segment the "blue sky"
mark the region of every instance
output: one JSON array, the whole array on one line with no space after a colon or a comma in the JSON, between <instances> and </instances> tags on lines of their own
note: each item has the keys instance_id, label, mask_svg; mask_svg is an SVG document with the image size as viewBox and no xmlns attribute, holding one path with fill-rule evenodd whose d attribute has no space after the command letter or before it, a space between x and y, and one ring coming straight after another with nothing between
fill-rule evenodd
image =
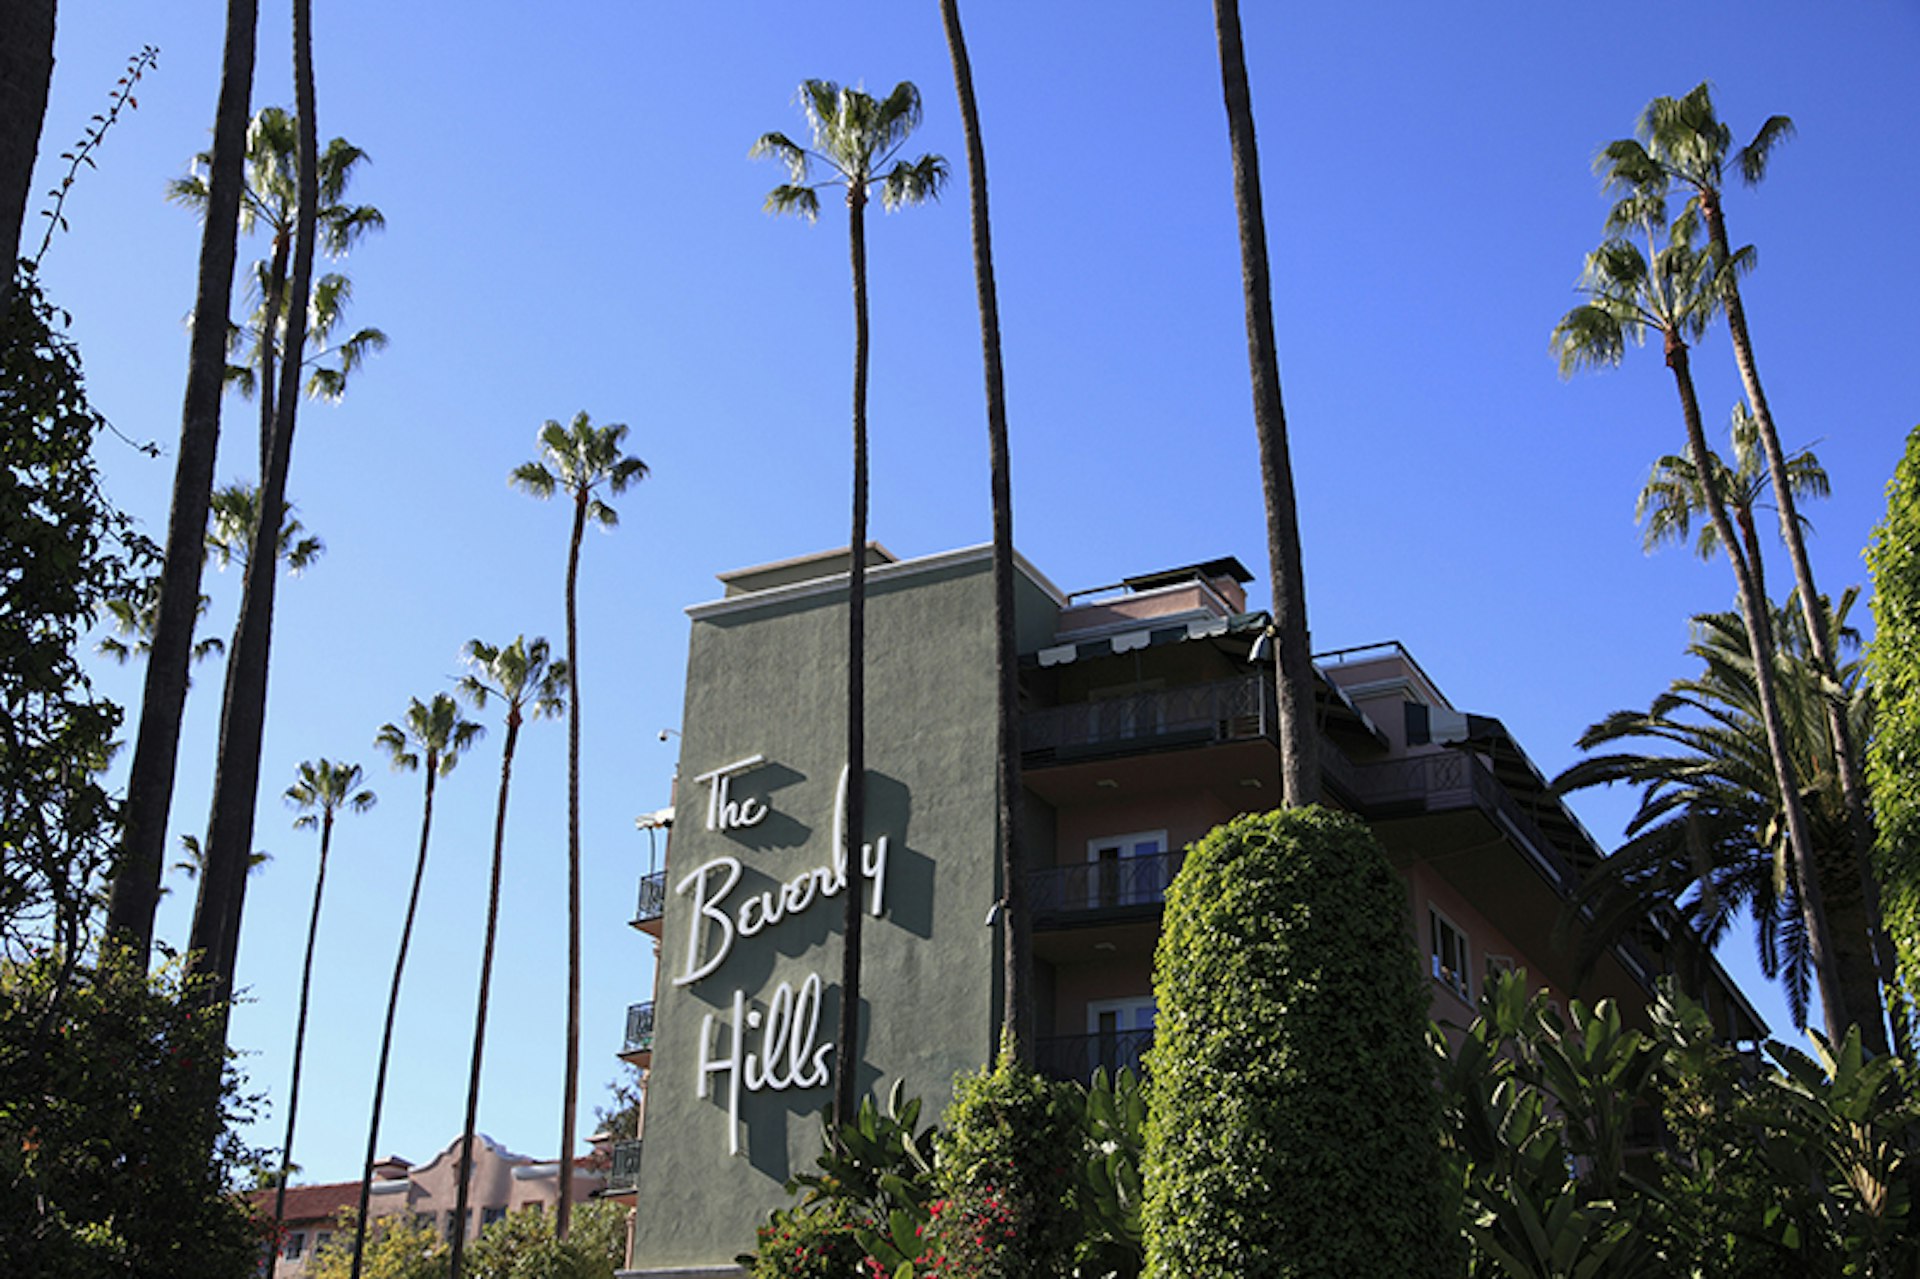
<instances>
[{"instance_id":1,"label":"blue sky","mask_svg":"<svg viewBox=\"0 0 1920 1279\"><path fill-rule=\"evenodd\" d=\"M668 802L690 605L718 595L715 572L844 543L850 331L844 216L831 205L815 227L760 212L778 171L746 156L761 131L803 129L792 91L804 77L923 89L927 116L915 143L961 164L962 144L936 5L586 4L546 12L487 0L444 11L342 0L316 12L320 128L371 153L353 195L384 210L389 229L353 253L354 319L393 338L340 404L304 408L290 492L329 553L280 595L257 845L275 858L249 889L234 1037L256 1089L283 1096L314 847L278 799L301 758L361 760L381 805L340 825L330 874L297 1157L312 1180L357 1176L380 1017L419 822L419 776L389 774L370 741L410 698L448 689L467 638L561 637L566 514L506 488L545 418L624 421L653 475L619 501L619 531L588 538L582 570L586 910L582 1124L613 1074L625 1007L652 990L647 941L625 925L649 849L631 819ZM1651 460L1683 443L1671 380L1654 351L1633 351L1622 370L1561 381L1547 345L1606 209L1589 161L1651 98L1712 80L1721 114L1743 138L1774 112L1799 124L1762 189L1729 196L1731 234L1761 250L1746 296L1768 392L1789 447L1816 445L1835 495L1812 513L1816 571L1829 591L1866 579L1860 558L1907 430L1920 419L1911 354L1920 101L1910 89L1920 18L1911 2L1830 7L1722 1L1685 6L1247 6L1246 37L1262 151L1282 358L1316 648L1402 639L1459 707L1502 717L1549 775L1572 762L1579 730L1681 675L1688 616L1732 602L1724 567L1641 550L1632 504ZM1226 140L1209 6L1126 1L1044 5L973 1L965 7L990 165L1021 550L1068 591L1226 553L1265 571ZM163 188L209 140L220 40L219 7L99 1L63 9L39 189L140 45L160 45L161 61L75 191L43 274L83 345L94 400L127 435L164 446L160 462L109 441L101 450L112 497L157 531L165 524L199 231ZM963 188L937 205L871 220L873 535L904 556L981 542L989 535L984 419ZM564 998L564 729L542 723L523 735L508 839L507 896L480 1126L513 1149L549 1156L557 1142ZM500 732L443 784L380 1146L421 1161L458 1135ZM190 703L172 828L204 824L220 681L206 666ZM291 101L285 15L263 17L255 106ZM1709 423L1722 423L1739 391L1722 332L1694 358ZM230 401L221 480L248 474L250 408ZM1613 843L1632 803L1620 794L1577 804L1602 842ZM230 628L238 575L210 573L210 631ZM184 939L192 890L181 884L162 910L162 935ZM104 668L102 687L137 702L134 672ZM1747 983L1780 1028L1780 1002Z\"/></svg>"}]
</instances>

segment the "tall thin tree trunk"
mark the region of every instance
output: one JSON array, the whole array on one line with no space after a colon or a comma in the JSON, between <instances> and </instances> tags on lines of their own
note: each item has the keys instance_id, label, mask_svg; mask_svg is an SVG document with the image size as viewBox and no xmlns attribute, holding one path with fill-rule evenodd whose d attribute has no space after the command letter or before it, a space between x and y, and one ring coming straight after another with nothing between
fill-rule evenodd
<instances>
[{"instance_id":1,"label":"tall thin tree trunk","mask_svg":"<svg viewBox=\"0 0 1920 1279\"><path fill-rule=\"evenodd\" d=\"M289 232L276 234L269 266L263 310L263 332L257 390L260 410L259 443L259 475L264 476L269 468L272 455L272 436L275 420L278 325L286 283L289 252Z\"/></svg>"},{"instance_id":2,"label":"tall thin tree trunk","mask_svg":"<svg viewBox=\"0 0 1920 1279\"><path fill-rule=\"evenodd\" d=\"M1019 742L1018 663L1016 630L1009 444L996 288L992 255L986 164L970 63L956 0L940 0L940 9L954 72L967 156L973 257L981 325L986 404L989 430L996 695L996 783L1002 908L1003 1036L1016 1061L1031 1065L1035 1030L1032 990L1031 918L1026 888L1027 867L1021 827L1023 799Z\"/></svg>"},{"instance_id":3,"label":"tall thin tree trunk","mask_svg":"<svg viewBox=\"0 0 1920 1279\"><path fill-rule=\"evenodd\" d=\"M252 531L240 614L229 656L207 847L207 870L202 876L191 941L192 951L214 959L217 996L224 1002L232 992L242 911L242 886L250 861L267 698L273 607L279 564L279 540L294 433L312 271L318 204L318 148L309 0L293 0L293 56L299 138L296 222L286 321L286 343L267 463L261 477L257 521Z\"/></svg>"},{"instance_id":4,"label":"tall thin tree trunk","mask_svg":"<svg viewBox=\"0 0 1920 1279\"><path fill-rule=\"evenodd\" d=\"M294 1143L313 964L334 816L330 809L322 813L319 858L303 962L287 1111L286 1137L283 1146L274 1206L274 1240L278 1240L284 1227L287 1184L292 1164L291 1154Z\"/></svg>"},{"instance_id":5,"label":"tall thin tree trunk","mask_svg":"<svg viewBox=\"0 0 1920 1279\"><path fill-rule=\"evenodd\" d=\"M1838 687L1838 663L1825 610L1814 579L1783 449L1759 375L1738 282L1729 274L1723 300L1737 366L1768 465L1773 492L1817 671L1833 686ZM1884 930L1874 865L1875 830L1860 758L1861 744L1855 740L1844 700L1823 693L1827 718L1880 985L1892 984L1895 964ZM1711 247L1718 263L1730 262L1732 256L1719 192L1705 189L1700 194ZM1880 1053L1886 1051L1885 1012L1877 989L1872 1005L1851 1009L1861 1021L1863 1041ZM1896 1024L1895 1036L1904 1042L1907 1028Z\"/></svg>"},{"instance_id":6,"label":"tall thin tree trunk","mask_svg":"<svg viewBox=\"0 0 1920 1279\"><path fill-rule=\"evenodd\" d=\"M1314 684L1298 521L1272 317L1271 290L1257 148L1237 0L1215 0L1214 7L1232 155L1236 212L1240 239L1254 417L1259 440L1273 603L1283 798L1287 807L1301 807L1319 802L1320 786Z\"/></svg>"},{"instance_id":7,"label":"tall thin tree trunk","mask_svg":"<svg viewBox=\"0 0 1920 1279\"><path fill-rule=\"evenodd\" d=\"M1689 452L1716 532L1734 570L1741 611L1746 622L1757 694L1783 811L1787 822L1793 866L1810 958L1817 975L1822 1011L1829 1033L1841 1035L1849 1024L1848 995L1840 976L1808 826L1778 702L1765 601L1756 595L1752 574L1742 554L1712 467L1691 374L1687 344L1670 330L1664 334L1666 362L1674 374L1687 431Z\"/></svg>"},{"instance_id":8,"label":"tall thin tree trunk","mask_svg":"<svg viewBox=\"0 0 1920 1279\"><path fill-rule=\"evenodd\" d=\"M150 948L161 877L194 628L197 620L205 535L215 467L249 108L258 0L229 0L222 74L209 179L182 424L155 623L144 681L141 715L128 786L122 854L109 899L108 930L144 960Z\"/></svg>"},{"instance_id":9,"label":"tall thin tree trunk","mask_svg":"<svg viewBox=\"0 0 1920 1279\"><path fill-rule=\"evenodd\" d=\"M462 1141L458 1166L455 1217L458 1226L451 1248L450 1279L461 1279L464 1254L472 1168L472 1145L475 1135L489 1001L491 969L494 956L500 900L505 826L513 757L522 720L518 708L510 704L498 795L487 910ZM569 1180L570 1169L564 1163L560 1174Z\"/></svg>"},{"instance_id":10,"label":"tall thin tree trunk","mask_svg":"<svg viewBox=\"0 0 1920 1279\"><path fill-rule=\"evenodd\" d=\"M0 323L9 313L23 229L54 64L56 0L16 0L0 9L0 253L4 253L4 270L0 270Z\"/></svg>"},{"instance_id":11,"label":"tall thin tree trunk","mask_svg":"<svg viewBox=\"0 0 1920 1279\"><path fill-rule=\"evenodd\" d=\"M853 401L853 463L848 612L847 794L843 852L847 860L841 1001L836 1042L834 1108L836 1128L852 1122L857 1113L863 916L865 808L864 672L868 487L866 405L869 344L864 217L867 193L857 182L848 187L850 247L855 326Z\"/></svg>"},{"instance_id":12,"label":"tall thin tree trunk","mask_svg":"<svg viewBox=\"0 0 1920 1279\"><path fill-rule=\"evenodd\" d=\"M580 702L577 647L577 575L589 499L588 490L583 486L577 493L565 584L565 612L569 690L568 733L568 994L565 1069L559 1161L559 1195L555 1219L556 1239L566 1241L570 1230L579 1063L581 960L580 809L579 786L580 764Z\"/></svg>"},{"instance_id":13,"label":"tall thin tree trunk","mask_svg":"<svg viewBox=\"0 0 1920 1279\"><path fill-rule=\"evenodd\" d=\"M389 1063L392 1037L406 960L426 866L432 818L434 789L439 765L438 754L430 749L424 759L425 777L422 826L418 854L392 978L383 1027L362 1178L360 1182L351 1268L351 1279L361 1279L373 1173Z\"/></svg>"}]
</instances>

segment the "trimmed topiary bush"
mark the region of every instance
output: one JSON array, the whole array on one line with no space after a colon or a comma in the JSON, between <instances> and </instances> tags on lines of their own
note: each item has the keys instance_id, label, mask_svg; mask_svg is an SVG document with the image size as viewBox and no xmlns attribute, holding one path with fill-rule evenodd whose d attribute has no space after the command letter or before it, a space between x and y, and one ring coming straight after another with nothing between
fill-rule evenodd
<instances>
[{"instance_id":1,"label":"trimmed topiary bush","mask_svg":"<svg viewBox=\"0 0 1920 1279\"><path fill-rule=\"evenodd\" d=\"M1404 888L1366 827L1351 816L1311 808L1242 817L1193 845L1170 892L1155 967L1156 1041L1149 1058L1145 1225L1148 1275L1174 1279L1234 1276L1416 1279L1457 1273L1457 1224L1446 1214L1436 1098L1426 1034L1428 997L1412 943Z\"/></svg>"},{"instance_id":2,"label":"trimmed topiary bush","mask_svg":"<svg viewBox=\"0 0 1920 1279\"><path fill-rule=\"evenodd\" d=\"M1911 1003L1920 989L1920 428L1915 429L1888 489L1888 511L1866 552L1875 586L1873 602L1875 636L1868 649L1870 679L1875 699L1875 729L1867 751L1868 774L1879 835L1879 869L1884 884L1882 904L1887 930L1895 946L1907 1018L1915 1015Z\"/></svg>"}]
</instances>

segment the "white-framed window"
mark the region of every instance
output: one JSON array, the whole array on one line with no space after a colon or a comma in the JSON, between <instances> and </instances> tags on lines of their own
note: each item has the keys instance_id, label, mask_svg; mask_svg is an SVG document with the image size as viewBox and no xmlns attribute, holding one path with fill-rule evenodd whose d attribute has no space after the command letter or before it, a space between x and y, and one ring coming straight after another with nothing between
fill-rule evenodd
<instances>
[{"instance_id":1,"label":"white-framed window","mask_svg":"<svg viewBox=\"0 0 1920 1279\"><path fill-rule=\"evenodd\" d=\"M1429 906L1432 977L1470 1005L1473 997L1469 975L1469 949L1466 934L1436 908Z\"/></svg>"},{"instance_id":2,"label":"white-framed window","mask_svg":"<svg viewBox=\"0 0 1920 1279\"><path fill-rule=\"evenodd\" d=\"M282 1255L285 1260L297 1260L303 1255L306 1239L305 1231L291 1231L286 1234Z\"/></svg>"},{"instance_id":3,"label":"white-framed window","mask_svg":"<svg viewBox=\"0 0 1920 1279\"><path fill-rule=\"evenodd\" d=\"M1103 907L1148 904L1164 900L1165 891L1171 877L1171 867L1163 855L1167 850L1167 832L1161 830L1133 833L1090 840L1088 846L1089 878L1089 907Z\"/></svg>"},{"instance_id":4,"label":"white-framed window","mask_svg":"<svg viewBox=\"0 0 1920 1279\"><path fill-rule=\"evenodd\" d=\"M1106 1068L1110 1075L1125 1066L1139 1072L1141 1055L1150 1044L1157 1013L1157 1003L1151 994L1119 998L1090 1001L1087 1008L1088 1035L1092 1038L1091 1066Z\"/></svg>"}]
</instances>

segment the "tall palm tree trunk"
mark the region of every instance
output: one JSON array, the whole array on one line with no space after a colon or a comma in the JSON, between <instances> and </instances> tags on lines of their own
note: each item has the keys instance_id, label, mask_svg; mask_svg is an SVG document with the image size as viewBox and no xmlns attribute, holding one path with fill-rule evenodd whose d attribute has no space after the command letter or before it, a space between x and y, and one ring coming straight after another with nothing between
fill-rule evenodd
<instances>
[{"instance_id":1,"label":"tall palm tree trunk","mask_svg":"<svg viewBox=\"0 0 1920 1279\"><path fill-rule=\"evenodd\" d=\"M1767 642L1766 601L1756 597L1752 572L1742 554L1713 470L1691 375L1687 343L1669 328L1665 334L1665 360L1672 371L1682 405L1690 455L1707 501L1710 517L1735 573L1741 610L1747 625L1756 689L1782 807L1787 822L1795 880L1811 961L1817 975L1822 1012L1829 1033L1838 1037L1850 1023L1848 992L1842 984L1807 822L1779 708L1771 646Z\"/></svg>"},{"instance_id":2,"label":"tall palm tree trunk","mask_svg":"<svg viewBox=\"0 0 1920 1279\"><path fill-rule=\"evenodd\" d=\"M270 465L276 402L276 338L288 267L289 249L288 236L276 234L266 283L267 295L264 300L261 350L257 389L260 403L259 432L259 472L264 477Z\"/></svg>"},{"instance_id":3,"label":"tall palm tree trunk","mask_svg":"<svg viewBox=\"0 0 1920 1279\"><path fill-rule=\"evenodd\" d=\"M1031 918L1026 889L1026 861L1021 828L1023 794L1018 729L1018 679L1009 447L996 286L993 266L986 166L970 62L956 0L940 0L940 9L954 72L967 156L973 260L981 322L985 390L989 431L996 692L996 783L1003 927L1003 1037L1018 1062L1031 1065L1034 1030L1031 961Z\"/></svg>"},{"instance_id":4,"label":"tall palm tree trunk","mask_svg":"<svg viewBox=\"0 0 1920 1279\"><path fill-rule=\"evenodd\" d=\"M568 999L559 1166L559 1194L555 1219L555 1238L565 1242L570 1231L579 1062L581 959L580 810L579 787L580 761L580 703L577 649L577 584L579 559L589 501L585 487L576 494L576 506L571 533L565 587L568 683Z\"/></svg>"},{"instance_id":5,"label":"tall palm tree trunk","mask_svg":"<svg viewBox=\"0 0 1920 1279\"><path fill-rule=\"evenodd\" d=\"M1829 683L1837 683L1838 664L1826 614L1814 579L1785 456L1757 368L1737 280L1729 272L1723 298L1736 364L1768 465L1783 537L1787 548L1816 669ZM1827 720L1873 946L1879 983L1893 982L1893 958L1883 930L1878 883L1873 869L1875 833L1857 742L1843 701L1828 695L1825 699ZM1701 203L1712 251L1721 264L1731 261L1730 243L1718 191L1702 190ZM1853 1009L1858 1017L1884 1023L1884 1012L1877 992L1871 1010L1864 1006ZM1895 1026L1895 1035L1904 1042L1906 1027ZM1863 1023L1863 1035L1870 1044L1873 1037Z\"/></svg>"},{"instance_id":6,"label":"tall palm tree trunk","mask_svg":"<svg viewBox=\"0 0 1920 1279\"><path fill-rule=\"evenodd\" d=\"M56 0L17 0L0 11L0 120L0 253L5 253L0 274L0 317L6 316L19 257L18 252L46 108L54 60Z\"/></svg>"},{"instance_id":7,"label":"tall palm tree trunk","mask_svg":"<svg viewBox=\"0 0 1920 1279\"><path fill-rule=\"evenodd\" d=\"M362 1177L360 1182L351 1268L351 1279L361 1279L372 1179L389 1063L392 1037L406 960L426 866L432 818L434 790L439 761L435 752L429 750L424 759L425 777L422 825L417 859L394 967L383 1027Z\"/></svg>"},{"instance_id":8,"label":"tall palm tree trunk","mask_svg":"<svg viewBox=\"0 0 1920 1279\"><path fill-rule=\"evenodd\" d=\"M843 852L847 860L841 1000L836 1043L834 1109L836 1128L852 1122L857 1112L864 887L863 856L865 817L864 665L868 504L868 463L866 409L869 338L864 231L865 188L855 183L848 188L850 251L855 323L853 402L853 464L848 616L847 794Z\"/></svg>"},{"instance_id":9,"label":"tall palm tree trunk","mask_svg":"<svg viewBox=\"0 0 1920 1279\"><path fill-rule=\"evenodd\" d=\"M521 722L517 709L509 711L497 803L488 900L460 1158L458 1167L455 1220L458 1224L451 1248L450 1279L461 1279L472 1170L472 1147L477 1125L477 1112L490 992L490 978L495 948L501 888L505 825L513 757ZM570 1168L563 1158L561 1176L570 1181Z\"/></svg>"},{"instance_id":10,"label":"tall palm tree trunk","mask_svg":"<svg viewBox=\"0 0 1920 1279\"><path fill-rule=\"evenodd\" d=\"M214 959L217 997L224 1002L231 993L242 911L244 880L249 866L266 711L273 605L279 566L278 550L298 399L301 352L305 343L318 205L318 151L311 29L311 0L293 0L294 71L299 138L296 220L282 375L244 582L241 611L229 656L207 846L207 873L202 876L190 950Z\"/></svg>"},{"instance_id":11,"label":"tall palm tree trunk","mask_svg":"<svg viewBox=\"0 0 1920 1279\"><path fill-rule=\"evenodd\" d=\"M144 680L141 716L128 785L122 853L109 898L108 931L144 959L150 948L159 891L204 554L204 541L215 467L249 108L254 61L258 0L229 0L222 72L198 276L183 415L154 632Z\"/></svg>"},{"instance_id":12,"label":"tall palm tree trunk","mask_svg":"<svg viewBox=\"0 0 1920 1279\"><path fill-rule=\"evenodd\" d=\"M274 1206L274 1239L278 1240L285 1221L284 1211L298 1108L305 1035L309 1012L311 980L334 815L330 810L322 815L320 850L304 955L287 1111L286 1135L283 1146Z\"/></svg>"},{"instance_id":13,"label":"tall palm tree trunk","mask_svg":"<svg viewBox=\"0 0 1920 1279\"><path fill-rule=\"evenodd\" d=\"M1298 520L1272 318L1271 291L1257 149L1237 0L1215 0L1214 9L1231 146L1236 211L1241 251L1254 417L1260 447L1275 633L1276 672L1283 800L1287 807L1317 804L1321 792L1313 675Z\"/></svg>"}]
</instances>

